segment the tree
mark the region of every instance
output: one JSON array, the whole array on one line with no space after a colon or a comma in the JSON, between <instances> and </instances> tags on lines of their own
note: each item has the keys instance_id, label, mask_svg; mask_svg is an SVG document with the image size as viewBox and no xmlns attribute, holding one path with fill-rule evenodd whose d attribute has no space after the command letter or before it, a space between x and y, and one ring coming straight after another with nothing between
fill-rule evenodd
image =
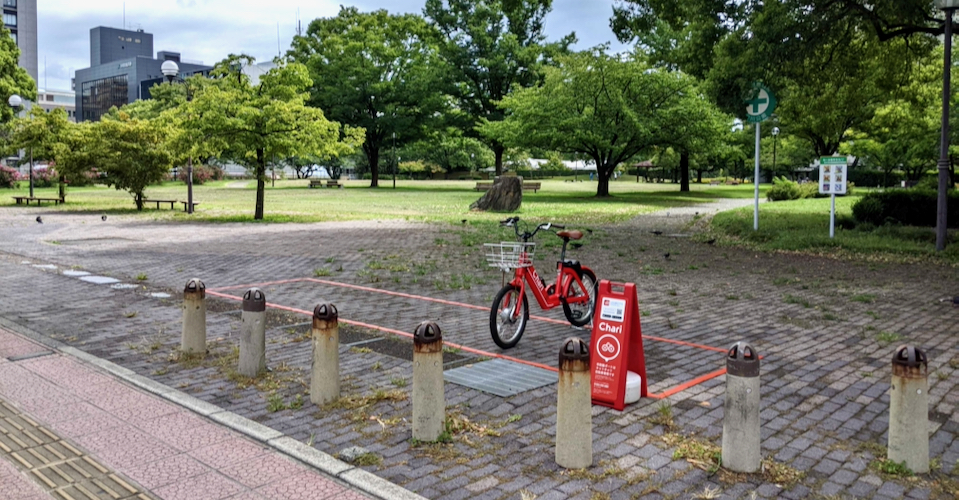
<instances>
[{"instance_id":1,"label":"tree","mask_svg":"<svg viewBox=\"0 0 959 500\"><path fill-rule=\"evenodd\" d=\"M10 96L18 95L25 101L35 101L37 97L37 89L36 84L24 68L18 65L20 51L9 30L4 26L0 26L0 97L3 101L0 105L0 123L5 123L15 116L15 112L7 103Z\"/></svg>"},{"instance_id":2,"label":"tree","mask_svg":"<svg viewBox=\"0 0 959 500\"><path fill-rule=\"evenodd\" d=\"M438 51L449 69L450 93L456 100L459 109L467 115L470 125L466 128L466 133L475 133L473 127L482 123L503 121L507 111L496 104L516 89L532 87L540 81L542 76L541 68L558 54L565 53L575 37L572 33L556 43L544 44L544 18L550 12L552 0L427 0L423 11L442 36ZM494 137L480 136L494 152L496 175L502 174L505 145Z\"/></svg>"},{"instance_id":3,"label":"tree","mask_svg":"<svg viewBox=\"0 0 959 500\"><path fill-rule=\"evenodd\" d=\"M704 123L711 123L718 114L698 91L692 78L680 73L654 69L644 62L635 58L612 57L597 49L560 57L558 67L545 68L545 82L541 86L518 90L500 103L510 113L504 122L485 121L481 129L483 133L507 145L553 150L568 154L579 154L590 158L596 163L598 178L597 197L609 196L608 181L618 164L629 161L656 145L677 145L694 152L705 139L701 132L713 126L693 123L701 118Z\"/></svg>"},{"instance_id":4,"label":"tree","mask_svg":"<svg viewBox=\"0 0 959 500\"><path fill-rule=\"evenodd\" d=\"M350 126L366 129L363 148L371 173L371 187L378 187L380 154L383 148L406 144L422 137L428 124L436 119L446 104L443 94L437 91L435 82L440 62L430 41L436 38L423 18L412 14L392 15L384 10L361 14L355 7L342 7L337 17L316 19L310 23L305 36L295 38L289 54L292 59L308 66L313 81L308 104L325 110L329 118Z\"/></svg>"},{"instance_id":5,"label":"tree","mask_svg":"<svg viewBox=\"0 0 959 500\"><path fill-rule=\"evenodd\" d=\"M102 117L101 121L95 123L86 138L91 142L88 154L96 158L96 164L101 171L106 174L105 182L118 190L126 190L134 196L137 210L143 210L144 190L150 185L161 182L173 163L173 158L166 146L167 132L158 120L144 120L130 117L124 110L110 112Z\"/></svg>"},{"instance_id":6,"label":"tree","mask_svg":"<svg viewBox=\"0 0 959 500\"><path fill-rule=\"evenodd\" d=\"M321 110L305 104L312 82L304 65L277 60L277 66L263 74L255 86L240 69L255 62L252 57L231 55L217 64L211 72L212 79L196 79L197 87L180 120L180 129L189 131L190 136L182 141L210 151L222 151L225 156L243 164L252 165L257 184L254 220L263 220L266 171L266 162L274 156L279 157L333 154L346 154L362 142L363 129L346 128L342 132L338 123L327 120Z\"/></svg>"},{"instance_id":7,"label":"tree","mask_svg":"<svg viewBox=\"0 0 959 500\"><path fill-rule=\"evenodd\" d=\"M494 160L493 152L482 142L475 138L464 136L460 130L453 128L447 128L446 130L434 131L425 139L412 144L403 149L402 158L411 160L420 159L428 163L438 165L444 172L468 172L475 171L493 164Z\"/></svg>"},{"instance_id":8,"label":"tree","mask_svg":"<svg viewBox=\"0 0 959 500\"><path fill-rule=\"evenodd\" d=\"M33 160L43 160L58 166L58 157L65 149L61 147L57 147L63 140L67 129L70 124L65 111L60 108L48 113L37 105L28 112L28 117L18 118L9 123L9 141L6 146L8 155L20 150L29 150ZM65 197L65 175L60 171L60 189L59 196L62 201Z\"/></svg>"}]
</instances>

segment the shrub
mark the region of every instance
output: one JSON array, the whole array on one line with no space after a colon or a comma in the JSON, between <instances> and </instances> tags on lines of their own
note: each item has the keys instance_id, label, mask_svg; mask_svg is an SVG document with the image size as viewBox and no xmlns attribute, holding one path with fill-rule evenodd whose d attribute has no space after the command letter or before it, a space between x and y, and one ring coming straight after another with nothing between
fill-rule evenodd
<instances>
[{"instance_id":1,"label":"shrub","mask_svg":"<svg viewBox=\"0 0 959 500\"><path fill-rule=\"evenodd\" d=\"M901 224L913 226L935 227L937 211L937 192L929 189L913 188L871 192L862 197L853 207L853 215L858 223L867 223L879 226L886 224ZM947 219L949 227L959 227L959 192L951 191L949 195L949 205Z\"/></svg>"},{"instance_id":2,"label":"shrub","mask_svg":"<svg viewBox=\"0 0 959 500\"><path fill-rule=\"evenodd\" d=\"M53 186L58 183L58 176L53 168L45 168L43 169L34 169L33 174L34 182L34 186L38 188L45 188ZM28 180L27 176L24 177Z\"/></svg>"},{"instance_id":3,"label":"shrub","mask_svg":"<svg viewBox=\"0 0 959 500\"><path fill-rule=\"evenodd\" d=\"M21 177L19 173L16 169L4 166L0 166L0 188L15 189L19 187L19 181Z\"/></svg>"},{"instance_id":4,"label":"shrub","mask_svg":"<svg viewBox=\"0 0 959 500\"><path fill-rule=\"evenodd\" d=\"M193 169L193 185L201 185L210 180L220 180L224 178L225 174L221 168L207 165L196 165ZM187 168L183 167L178 169L177 180L185 183L187 180Z\"/></svg>"},{"instance_id":5,"label":"shrub","mask_svg":"<svg viewBox=\"0 0 959 500\"><path fill-rule=\"evenodd\" d=\"M770 201L775 201L794 200L802 198L803 192L799 184L784 177L779 176L773 178L773 186L767 193L767 199Z\"/></svg>"}]
</instances>

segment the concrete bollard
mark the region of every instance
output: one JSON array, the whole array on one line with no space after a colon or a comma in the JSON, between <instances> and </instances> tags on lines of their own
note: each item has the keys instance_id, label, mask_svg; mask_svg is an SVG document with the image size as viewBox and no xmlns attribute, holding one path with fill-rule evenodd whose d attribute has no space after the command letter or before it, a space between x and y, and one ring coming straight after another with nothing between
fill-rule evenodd
<instances>
[{"instance_id":1,"label":"concrete bollard","mask_svg":"<svg viewBox=\"0 0 959 500\"><path fill-rule=\"evenodd\" d=\"M898 463L904 462L913 473L929 473L928 374L928 367L926 355L923 351L915 347L903 345L896 350L892 360L892 379L890 395L890 407L887 456L889 460Z\"/></svg>"},{"instance_id":2,"label":"concrete bollard","mask_svg":"<svg viewBox=\"0 0 959 500\"><path fill-rule=\"evenodd\" d=\"M425 442L433 442L438 440L445 427L445 403L443 369L443 347L442 334L438 325L433 322L422 322L417 327L414 333L413 373L412 390L412 402L413 410L412 435L413 439Z\"/></svg>"},{"instance_id":3,"label":"concrete bollard","mask_svg":"<svg viewBox=\"0 0 959 500\"><path fill-rule=\"evenodd\" d=\"M181 351L188 354L206 355L206 318L205 285L200 279L193 278L187 283L184 290L183 311L183 319L181 339Z\"/></svg>"},{"instance_id":4,"label":"concrete bollard","mask_svg":"<svg viewBox=\"0 0 959 500\"><path fill-rule=\"evenodd\" d=\"M315 307L312 323L312 353L310 399L314 404L321 405L339 398L340 394L338 313L336 307L332 304L320 304Z\"/></svg>"},{"instance_id":5,"label":"concrete bollard","mask_svg":"<svg viewBox=\"0 0 959 500\"><path fill-rule=\"evenodd\" d=\"M760 359L754 348L743 342L738 342L730 348L726 361L726 390L724 408L724 417L722 441L722 465L733 472L751 473L759 471L761 463L760 440Z\"/></svg>"},{"instance_id":6,"label":"concrete bollard","mask_svg":"<svg viewBox=\"0 0 959 500\"><path fill-rule=\"evenodd\" d=\"M251 288L243 295L243 304L238 371L241 375L253 378L266 371L265 348L266 302L264 293L259 288Z\"/></svg>"},{"instance_id":7,"label":"concrete bollard","mask_svg":"<svg viewBox=\"0 0 959 500\"><path fill-rule=\"evenodd\" d=\"M580 339L574 337L566 340L559 354L559 367L557 397L555 460L559 466L569 469L580 469L590 467L593 461L592 454L592 429L591 416L592 410L590 372L590 357L588 345Z\"/></svg>"}]
</instances>

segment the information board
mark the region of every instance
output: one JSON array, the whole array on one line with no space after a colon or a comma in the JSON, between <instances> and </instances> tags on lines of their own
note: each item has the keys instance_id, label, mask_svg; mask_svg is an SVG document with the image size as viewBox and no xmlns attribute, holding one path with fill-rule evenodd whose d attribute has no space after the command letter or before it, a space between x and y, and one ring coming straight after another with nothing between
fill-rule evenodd
<instances>
[{"instance_id":1,"label":"information board","mask_svg":"<svg viewBox=\"0 0 959 500\"><path fill-rule=\"evenodd\" d=\"M641 397L647 397L647 384L640 318L635 286L633 283L613 283L607 280L601 280L599 284L590 348L591 390L593 404L608 406L620 411L625 408L625 399L627 372L632 371L641 376Z\"/></svg>"},{"instance_id":2,"label":"information board","mask_svg":"<svg viewBox=\"0 0 959 500\"><path fill-rule=\"evenodd\" d=\"M820 157L819 192L823 194L835 194L839 195L846 194L848 173L847 161L847 157Z\"/></svg>"}]
</instances>

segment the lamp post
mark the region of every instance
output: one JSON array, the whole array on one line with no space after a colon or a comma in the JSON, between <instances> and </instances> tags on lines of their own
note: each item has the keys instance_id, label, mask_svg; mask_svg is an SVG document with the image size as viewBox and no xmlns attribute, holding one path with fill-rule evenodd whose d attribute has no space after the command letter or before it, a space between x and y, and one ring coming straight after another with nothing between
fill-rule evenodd
<instances>
[{"instance_id":1,"label":"lamp post","mask_svg":"<svg viewBox=\"0 0 959 500\"><path fill-rule=\"evenodd\" d=\"M938 186L936 251L943 251L946 245L949 172L950 161L948 152L949 142L949 121L951 85L952 45L952 20L954 11L959 7L959 0L936 0L937 6L945 12L944 30L944 63L943 86L943 104L940 147L940 158L938 162Z\"/></svg>"},{"instance_id":2,"label":"lamp post","mask_svg":"<svg viewBox=\"0 0 959 500\"><path fill-rule=\"evenodd\" d=\"M33 168L32 145L29 149L29 194L30 198L34 198L34 175ZM22 98L16 94L12 94L8 100L8 104L14 109L14 113L18 114L23 102Z\"/></svg>"},{"instance_id":3,"label":"lamp post","mask_svg":"<svg viewBox=\"0 0 959 500\"><path fill-rule=\"evenodd\" d=\"M193 213L193 171L192 156L189 156L187 166L187 178L186 182L187 186L188 196L186 211L189 215ZM162 63L161 68L161 72L167 79L171 85L175 80L179 79L179 68L176 62L171 60L167 60Z\"/></svg>"},{"instance_id":4,"label":"lamp post","mask_svg":"<svg viewBox=\"0 0 959 500\"><path fill-rule=\"evenodd\" d=\"M777 164L777 156L778 136L781 130L777 127L773 127L771 132L774 138L773 164L771 179L774 175L775 176Z\"/></svg>"}]
</instances>

